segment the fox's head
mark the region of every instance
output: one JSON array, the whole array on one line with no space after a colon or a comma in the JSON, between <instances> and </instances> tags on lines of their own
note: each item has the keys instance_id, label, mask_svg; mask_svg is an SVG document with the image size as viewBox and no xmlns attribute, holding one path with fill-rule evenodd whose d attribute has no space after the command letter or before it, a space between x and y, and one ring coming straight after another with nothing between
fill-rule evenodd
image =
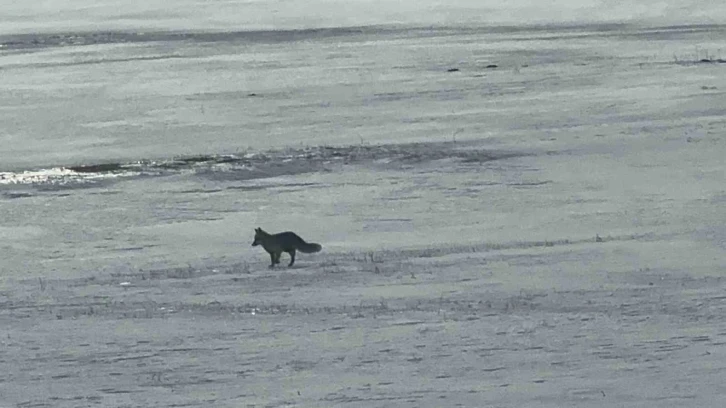
<instances>
[{"instance_id":1,"label":"fox's head","mask_svg":"<svg viewBox=\"0 0 726 408\"><path fill-rule=\"evenodd\" d=\"M268 235L268 234L259 227L255 229L255 233L254 240L251 246L255 246L263 244L262 243L263 238Z\"/></svg>"}]
</instances>

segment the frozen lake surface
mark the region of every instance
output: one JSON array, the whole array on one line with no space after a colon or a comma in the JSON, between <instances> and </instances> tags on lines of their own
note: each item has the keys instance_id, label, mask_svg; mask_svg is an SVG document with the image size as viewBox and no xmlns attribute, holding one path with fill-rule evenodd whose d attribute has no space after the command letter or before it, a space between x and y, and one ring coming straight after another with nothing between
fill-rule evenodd
<instances>
[{"instance_id":1,"label":"frozen lake surface","mask_svg":"<svg viewBox=\"0 0 726 408\"><path fill-rule=\"evenodd\" d=\"M519 20L495 2L454 2L443 14L433 6L348 14L324 1L311 2L309 10L330 9L320 20L293 11L303 3L241 2L180 3L175 14L150 1L121 11L99 2L65 12L64 24L52 16L60 10L16 5L5 8L11 22L0 30L0 142L0 297L3 346L0 356L0 406L362 406L672 407L720 406L726 377L726 209L726 97L726 26L693 23L723 10L681 9L687 3L653 2L631 11L614 8L607 19L596 19L601 1L578 8L563 2L546 10L519 1ZM255 226L274 232L291 230L324 247L319 254L300 254L293 268L268 269L269 256L251 243ZM243 6L259 13L233 19L229 11ZM359 1L352 6L371 11L371 2ZM491 20L480 17L487 6Z\"/></svg>"}]
</instances>

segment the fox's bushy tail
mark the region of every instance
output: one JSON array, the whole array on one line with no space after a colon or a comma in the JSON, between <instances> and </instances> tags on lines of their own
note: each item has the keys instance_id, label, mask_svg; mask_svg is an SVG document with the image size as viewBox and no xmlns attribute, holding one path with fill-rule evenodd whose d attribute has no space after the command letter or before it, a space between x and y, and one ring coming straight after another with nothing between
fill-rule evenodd
<instances>
[{"instance_id":1,"label":"fox's bushy tail","mask_svg":"<svg viewBox=\"0 0 726 408\"><path fill-rule=\"evenodd\" d=\"M308 243L303 241L299 243L298 250L304 253L314 253L318 252L322 250L322 246L320 244L314 243Z\"/></svg>"}]
</instances>

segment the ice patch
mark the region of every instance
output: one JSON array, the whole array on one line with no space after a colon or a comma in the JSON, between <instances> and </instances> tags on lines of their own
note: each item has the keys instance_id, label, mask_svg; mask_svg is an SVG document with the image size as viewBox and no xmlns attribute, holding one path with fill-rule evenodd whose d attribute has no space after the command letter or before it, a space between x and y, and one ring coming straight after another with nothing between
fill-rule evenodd
<instances>
[{"instance_id":1,"label":"ice patch","mask_svg":"<svg viewBox=\"0 0 726 408\"><path fill-rule=\"evenodd\" d=\"M328 146L309 147L300 149L273 150L241 156L235 155L203 155L185 156L159 161L139 161L131 163L104 163L15 172L0 172L0 185L11 185L15 184L68 186L114 179L142 176L154 176L174 174L197 174L214 178L257 179L313 172L326 170L327 166L333 163L344 164L357 164L372 163L388 166L400 166L432 161L455 160L471 163L483 162L520 156L525 153L490 150L469 146L463 143L435 142L437 143L416 143L381 145L363 145L334 147Z\"/></svg>"},{"instance_id":2,"label":"ice patch","mask_svg":"<svg viewBox=\"0 0 726 408\"><path fill-rule=\"evenodd\" d=\"M132 177L140 174L134 171L102 172L95 172L77 171L63 167L56 167L56 168L33 170L18 172L0 172L0 185L19 185L42 184L56 185L79 184L101 181L107 179L113 179L123 177Z\"/></svg>"}]
</instances>

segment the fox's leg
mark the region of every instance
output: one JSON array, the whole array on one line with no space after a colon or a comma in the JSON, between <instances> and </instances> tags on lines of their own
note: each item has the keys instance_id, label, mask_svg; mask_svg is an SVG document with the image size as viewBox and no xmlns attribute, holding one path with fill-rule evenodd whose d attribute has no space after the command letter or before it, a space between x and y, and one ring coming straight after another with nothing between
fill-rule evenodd
<instances>
[{"instance_id":1,"label":"fox's leg","mask_svg":"<svg viewBox=\"0 0 726 408\"><path fill-rule=\"evenodd\" d=\"M269 252L271 259L271 266L270 264L269 268L273 268L275 264L275 253L273 252Z\"/></svg>"},{"instance_id":2,"label":"fox's leg","mask_svg":"<svg viewBox=\"0 0 726 408\"><path fill-rule=\"evenodd\" d=\"M291 255L291 260L287 267L289 267L293 266L295 259L296 250L294 249L291 250L287 252Z\"/></svg>"},{"instance_id":3,"label":"fox's leg","mask_svg":"<svg viewBox=\"0 0 726 408\"><path fill-rule=\"evenodd\" d=\"M280 259L282 252L281 250L280 252L276 252L275 255L275 263L278 264L280 263Z\"/></svg>"}]
</instances>

